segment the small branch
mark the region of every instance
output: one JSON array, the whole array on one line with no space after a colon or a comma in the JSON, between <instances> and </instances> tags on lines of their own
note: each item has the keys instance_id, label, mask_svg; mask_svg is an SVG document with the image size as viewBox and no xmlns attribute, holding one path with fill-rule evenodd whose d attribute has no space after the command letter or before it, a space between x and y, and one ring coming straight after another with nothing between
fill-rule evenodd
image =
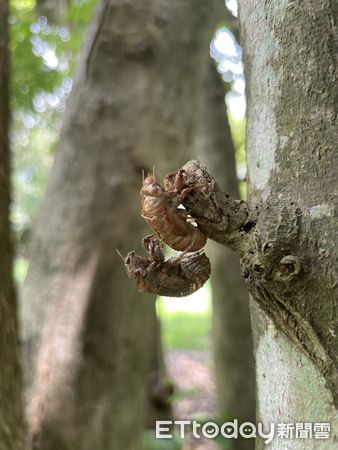
<instances>
[{"instance_id":1,"label":"small branch","mask_svg":"<svg viewBox=\"0 0 338 450\"><path fill-rule=\"evenodd\" d=\"M248 245L248 241L251 241L252 232L256 224L257 214L257 210L251 210L247 201L231 199L230 195L223 192L205 167L198 161L193 160L186 163L183 167L185 174L184 182L187 187L198 184L207 186L205 190L194 190L183 202L189 213L193 216L202 232L209 238L236 251L241 256L247 251Z\"/></svg>"},{"instance_id":2,"label":"small branch","mask_svg":"<svg viewBox=\"0 0 338 450\"><path fill-rule=\"evenodd\" d=\"M184 167L175 173L181 172L183 176L180 194L187 191L188 195L184 197L183 204L196 222L200 230L209 238L233 249L241 256L246 253L253 244L252 232L255 226L254 214L250 210L247 202L233 199L227 194L222 192L218 185L205 167L197 161L189 161ZM208 280L211 271L210 262L206 255L198 252L182 254L178 257L165 261L162 249L162 243L158 235L152 235L143 239L143 244L149 254L147 258L137 255L131 251L124 260L125 265L128 276L136 281L137 286L140 291L159 295L179 297L189 295L198 290ZM172 191L171 180L168 174L165 180L165 188L167 192ZM200 189L194 189L197 185Z\"/></svg>"},{"instance_id":3,"label":"small branch","mask_svg":"<svg viewBox=\"0 0 338 450\"><path fill-rule=\"evenodd\" d=\"M227 194L222 192L218 185L205 167L197 161L190 161L175 173L182 175L182 181L177 191L173 190L171 176L165 177L165 191L179 195L177 203L169 203L167 207L176 207L181 202L202 233L209 238L234 250L240 257L242 275L253 298L277 327L281 331L300 347L305 354L313 360L333 390L337 382L337 372L334 359L323 343L323 336L327 335L330 340L332 333L322 329L320 320L304 313L304 286L316 275L313 271L312 254L316 255L310 233L308 234L310 220L295 201L291 198L275 196L257 206L252 206L247 202L233 199ZM210 275L210 262L204 253L187 254L189 245L179 257L164 261L160 239L156 235L144 239L144 245L150 255L147 259L131 252L124 261L129 277L135 279L139 290L160 295L180 297L193 293L205 283Z\"/></svg>"}]
</instances>

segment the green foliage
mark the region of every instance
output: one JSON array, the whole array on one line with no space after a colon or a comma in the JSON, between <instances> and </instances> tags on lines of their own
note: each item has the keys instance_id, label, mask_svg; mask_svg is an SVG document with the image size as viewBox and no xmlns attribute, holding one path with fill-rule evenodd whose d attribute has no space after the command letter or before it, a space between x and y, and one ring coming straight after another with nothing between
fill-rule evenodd
<instances>
[{"instance_id":1,"label":"green foliage","mask_svg":"<svg viewBox=\"0 0 338 450\"><path fill-rule=\"evenodd\" d=\"M16 284L20 286L23 282L26 276L27 271L28 267L28 262L26 259L22 258L17 258L14 262L14 280Z\"/></svg>"},{"instance_id":2,"label":"green foliage","mask_svg":"<svg viewBox=\"0 0 338 450\"><path fill-rule=\"evenodd\" d=\"M18 254L24 254L31 228L44 193L56 143L59 135L62 114L65 109L65 104L72 88L72 78L78 55L96 0L73 0L62 22L58 24L50 24L46 18L37 15L34 0L12 0L10 4L10 27L11 85L12 125L11 137L14 165L13 177L14 203L12 210L12 221L18 245Z\"/></svg>"},{"instance_id":3,"label":"green foliage","mask_svg":"<svg viewBox=\"0 0 338 450\"><path fill-rule=\"evenodd\" d=\"M245 200L247 197L247 187L246 178L247 166L246 159L245 136L246 121L244 117L236 121L230 114L228 114L232 137L234 142L235 148L235 155L236 161L237 171L239 178L240 198Z\"/></svg>"},{"instance_id":4,"label":"green foliage","mask_svg":"<svg viewBox=\"0 0 338 450\"><path fill-rule=\"evenodd\" d=\"M12 108L18 108L19 107L28 109L32 108L32 99L37 90L43 90L48 91L55 85L60 82L62 75L61 71L50 67L44 62L42 56L38 55L38 51L42 53L43 49L54 53L57 41L57 36L50 28L46 22L45 24L44 33L39 36L31 31L36 23L38 28L42 22L35 15L33 1L13 1L11 4L10 27L11 35L10 46L12 62L11 87Z\"/></svg>"},{"instance_id":5,"label":"green foliage","mask_svg":"<svg viewBox=\"0 0 338 450\"><path fill-rule=\"evenodd\" d=\"M71 1L71 6L66 16L63 24L49 24L46 17L37 16L35 9L35 0L12 0L10 6L10 46L12 63L11 86L12 108L36 109L32 103L34 96L42 92L52 92L56 86L61 85L64 78L72 75L79 49L82 44L84 35L95 4L94 0Z\"/></svg>"},{"instance_id":6,"label":"green foliage","mask_svg":"<svg viewBox=\"0 0 338 450\"><path fill-rule=\"evenodd\" d=\"M165 349L207 350L210 350L211 343L210 339L211 327L211 313L209 312L204 313L200 312L170 312L163 310L159 312L159 317L161 318L162 334L162 341Z\"/></svg>"}]
</instances>

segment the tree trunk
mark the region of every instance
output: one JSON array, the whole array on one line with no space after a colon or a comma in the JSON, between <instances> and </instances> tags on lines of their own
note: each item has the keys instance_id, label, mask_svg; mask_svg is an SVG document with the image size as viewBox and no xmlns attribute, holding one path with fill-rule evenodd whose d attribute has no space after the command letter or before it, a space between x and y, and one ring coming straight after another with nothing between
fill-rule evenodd
<instances>
[{"instance_id":1,"label":"tree trunk","mask_svg":"<svg viewBox=\"0 0 338 450\"><path fill-rule=\"evenodd\" d=\"M166 374L161 335L161 324L154 311L152 328L153 327L154 332L152 336L151 345L149 350L150 358L150 363L148 371L148 378L147 382L148 388L148 408L146 425L148 429L155 429L157 419L158 420L173 420L171 399L174 389L173 383L168 379Z\"/></svg>"},{"instance_id":2,"label":"tree trunk","mask_svg":"<svg viewBox=\"0 0 338 450\"><path fill-rule=\"evenodd\" d=\"M9 219L10 207L10 153L8 136L10 111L9 106L9 67L8 44L8 0L1 0L0 5L0 136L0 253L1 257L0 270L0 369L0 448L4 450L12 450L23 449L24 441L24 433L21 394L21 374L19 362L18 329L16 297L12 277L12 249L10 225Z\"/></svg>"},{"instance_id":3,"label":"tree trunk","mask_svg":"<svg viewBox=\"0 0 338 450\"><path fill-rule=\"evenodd\" d=\"M336 152L337 132L335 60L337 52L334 23L334 6L323 0L314 6L300 2L259 1L247 2L243 0L240 4L240 17L247 89L248 111L247 139L251 202L238 201L223 193L206 168L194 160L184 165L186 187L203 184L204 191L195 189L184 199L183 204L195 219L201 231L210 238L233 249L240 255L242 272L252 297L252 321L254 330L257 386L257 419L267 430L278 423L293 424L293 433L287 433L291 441L277 435L268 448L283 449L290 444L292 449L334 449L338 377L336 357L336 329L337 275L335 269L336 255L335 248L337 223L335 215L337 196L335 183L337 160ZM330 439L319 439L320 422L331 425ZM311 432L313 439L302 439L303 435ZM264 448L263 442L258 441L258 448Z\"/></svg>"},{"instance_id":4,"label":"tree trunk","mask_svg":"<svg viewBox=\"0 0 338 450\"><path fill-rule=\"evenodd\" d=\"M336 81L334 71L337 46L334 23L333 2L322 0L313 5L308 2L253 1L249 2L241 0L240 5L241 39L244 51L248 109L247 144L251 201L256 205L262 202L271 207L266 209L260 225L260 248L271 258L274 250L276 268L279 260L279 279L284 281L284 287L269 291L267 285L263 286L266 304L259 294L262 310L252 301L252 322L254 329L257 372L257 420L269 426L273 422L331 422L331 440L292 440L292 449L333 449L334 403L337 393L337 369L333 366L336 355L336 323L337 277L334 266L336 221L334 215L336 196L335 177L337 164L336 147L337 140ZM278 449L285 448L285 439L275 439L269 448ZM266 274L266 267L257 260L256 270ZM292 341L279 331L284 327ZM260 442L257 448L264 448Z\"/></svg>"},{"instance_id":5,"label":"tree trunk","mask_svg":"<svg viewBox=\"0 0 338 450\"><path fill-rule=\"evenodd\" d=\"M68 6L70 0L37 0L36 6L38 14L42 16L46 16L49 21L53 23L59 23L64 16L67 10Z\"/></svg>"},{"instance_id":6,"label":"tree trunk","mask_svg":"<svg viewBox=\"0 0 338 450\"><path fill-rule=\"evenodd\" d=\"M229 417L234 417L244 421L254 421L255 412L253 348L249 312L248 293L241 276L238 256L232 251L212 242L212 272L211 277L213 308L213 336L219 412L222 418ZM204 89L204 99L201 111L200 128L198 143L198 156L201 161L206 164L217 180L222 190L237 198L239 197L239 187L236 173L235 152L226 110L224 84L213 63L210 62ZM246 449L253 448L253 440L239 439L234 442L234 449Z\"/></svg>"},{"instance_id":7,"label":"tree trunk","mask_svg":"<svg viewBox=\"0 0 338 450\"><path fill-rule=\"evenodd\" d=\"M136 449L145 417L144 400L154 298L139 294L124 273L123 264L116 252L116 248L124 255L129 248L137 248L146 230L140 215L139 194L142 168L151 171L153 164L165 172L181 163L191 150L204 62L216 19L216 2L205 6L196 0L178 1L148 1L133 4L125 0L105 0L99 5L82 53L72 94L66 113L56 156L44 204L34 232L28 277L24 287L22 313L27 354L30 359L40 347L30 409L30 425L37 442L45 449Z\"/></svg>"}]
</instances>

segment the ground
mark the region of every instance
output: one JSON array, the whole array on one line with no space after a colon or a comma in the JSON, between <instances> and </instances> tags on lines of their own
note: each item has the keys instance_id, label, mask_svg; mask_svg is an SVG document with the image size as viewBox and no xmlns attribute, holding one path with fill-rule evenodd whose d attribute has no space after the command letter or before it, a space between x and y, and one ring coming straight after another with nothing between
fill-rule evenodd
<instances>
[{"instance_id":1,"label":"ground","mask_svg":"<svg viewBox=\"0 0 338 450\"><path fill-rule=\"evenodd\" d=\"M174 420L196 420L200 423L204 423L210 420L215 420L216 414L216 393L214 379L213 375L212 356L209 351L190 350L179 350L174 349L166 351L166 362L168 375L174 381L176 390L174 404ZM188 442L184 443L182 450L219 450L218 445L213 441L205 438L195 439L191 436Z\"/></svg>"}]
</instances>

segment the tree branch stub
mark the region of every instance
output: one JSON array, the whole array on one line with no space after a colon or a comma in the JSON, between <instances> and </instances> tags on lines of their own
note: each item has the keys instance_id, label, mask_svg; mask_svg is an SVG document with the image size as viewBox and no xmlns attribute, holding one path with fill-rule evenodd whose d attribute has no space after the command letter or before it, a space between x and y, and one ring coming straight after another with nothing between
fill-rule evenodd
<instances>
[{"instance_id":1,"label":"tree branch stub","mask_svg":"<svg viewBox=\"0 0 338 450\"><path fill-rule=\"evenodd\" d=\"M337 383L337 372L334 360L321 338L323 334L320 321L312 317L303 300L304 285L315 275L311 273L312 261L315 256L315 248L307 232L308 216L293 200L281 195L254 206L248 202L232 198L221 190L205 166L194 160L186 163L180 170L184 175L184 190L196 186L204 186L204 189L192 189L182 202L189 214L193 217L201 231L209 238L234 250L240 257L243 277L252 296L280 331L287 335L302 351L310 357L325 376L329 385L334 389ZM152 241L153 249L146 245L150 258L140 257L131 252L124 261L129 277L136 279L139 290L170 296L189 295L202 286L210 276L210 264L205 254L194 253L185 255L178 264L171 259L164 261L163 255L159 258L160 240Z\"/></svg>"},{"instance_id":2,"label":"tree branch stub","mask_svg":"<svg viewBox=\"0 0 338 450\"><path fill-rule=\"evenodd\" d=\"M206 185L205 191L193 191L183 203L184 205L195 219L203 233L209 238L234 250L240 255L246 252L246 248L250 239L251 231L255 224L255 211L250 210L248 202L241 200L233 199L229 194L222 192L220 188L208 171L199 161L194 160L186 163L183 167L185 174L185 182L188 187L195 184Z\"/></svg>"}]
</instances>

